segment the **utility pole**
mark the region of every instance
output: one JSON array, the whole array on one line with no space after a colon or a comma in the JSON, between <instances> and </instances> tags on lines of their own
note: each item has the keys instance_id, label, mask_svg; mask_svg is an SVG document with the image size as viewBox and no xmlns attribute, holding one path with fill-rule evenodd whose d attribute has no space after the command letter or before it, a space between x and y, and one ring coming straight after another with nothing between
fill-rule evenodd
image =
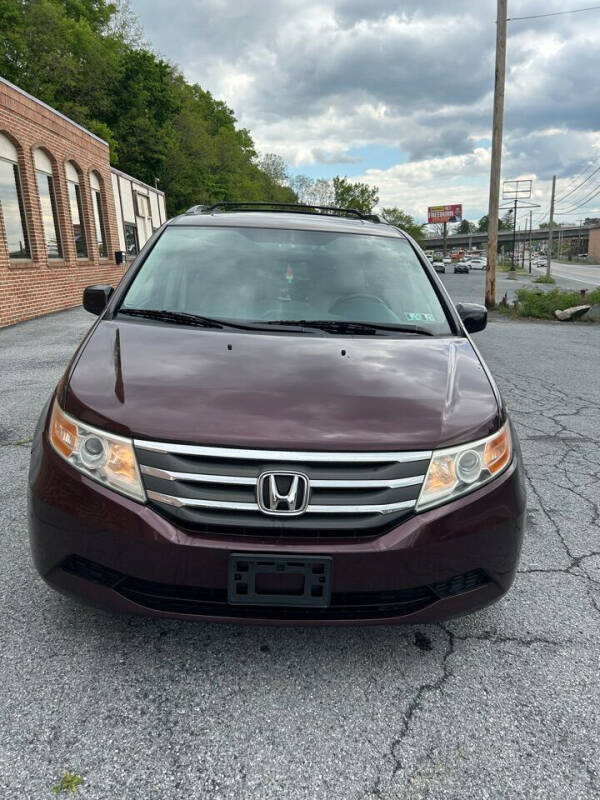
<instances>
[{"instance_id":1,"label":"utility pole","mask_svg":"<svg viewBox=\"0 0 600 800\"><path fill-rule=\"evenodd\" d=\"M532 209L529 212L529 274L532 270Z\"/></svg>"},{"instance_id":2,"label":"utility pole","mask_svg":"<svg viewBox=\"0 0 600 800\"><path fill-rule=\"evenodd\" d=\"M495 305L496 271L497 248L498 242L498 221L501 165L505 79L506 53L507 0L497 0L495 83L494 88L493 121L488 222L488 254L486 278L485 305L490 308Z\"/></svg>"},{"instance_id":3,"label":"utility pole","mask_svg":"<svg viewBox=\"0 0 600 800\"><path fill-rule=\"evenodd\" d=\"M547 255L546 276L550 278L551 272L552 244L554 220L555 189L556 183L556 175L553 176L552 184L551 201L549 222L548 235L548 250Z\"/></svg>"},{"instance_id":4,"label":"utility pole","mask_svg":"<svg viewBox=\"0 0 600 800\"><path fill-rule=\"evenodd\" d=\"M443 222L443 251L444 259L447 255L447 222Z\"/></svg>"}]
</instances>

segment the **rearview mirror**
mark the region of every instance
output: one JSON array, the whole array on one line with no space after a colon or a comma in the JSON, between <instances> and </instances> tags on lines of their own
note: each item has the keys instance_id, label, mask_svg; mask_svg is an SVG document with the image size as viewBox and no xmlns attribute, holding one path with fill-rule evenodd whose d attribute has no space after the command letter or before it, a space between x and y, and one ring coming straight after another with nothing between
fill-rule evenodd
<instances>
[{"instance_id":1,"label":"rearview mirror","mask_svg":"<svg viewBox=\"0 0 600 800\"><path fill-rule=\"evenodd\" d=\"M83 306L86 311L95 315L99 315L105 308L114 291L112 286L108 285L99 284L89 286L84 289L83 298Z\"/></svg>"},{"instance_id":2,"label":"rearview mirror","mask_svg":"<svg viewBox=\"0 0 600 800\"><path fill-rule=\"evenodd\" d=\"M469 303L459 303L456 307L460 317L467 331L470 333L478 332L486 328L487 322L487 310L484 305Z\"/></svg>"}]
</instances>

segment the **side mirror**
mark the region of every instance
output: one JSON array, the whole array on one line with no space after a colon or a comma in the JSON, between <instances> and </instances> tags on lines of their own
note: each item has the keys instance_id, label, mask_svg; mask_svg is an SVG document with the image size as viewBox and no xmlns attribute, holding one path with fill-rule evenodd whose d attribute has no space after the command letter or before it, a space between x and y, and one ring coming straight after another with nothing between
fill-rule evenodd
<instances>
[{"instance_id":1,"label":"side mirror","mask_svg":"<svg viewBox=\"0 0 600 800\"><path fill-rule=\"evenodd\" d=\"M467 331L470 333L478 332L486 328L487 324L487 310L484 305L469 303L459 303L456 307L460 317Z\"/></svg>"},{"instance_id":2,"label":"side mirror","mask_svg":"<svg viewBox=\"0 0 600 800\"><path fill-rule=\"evenodd\" d=\"M86 311L95 315L99 315L105 309L108 302L114 291L112 286L108 285L99 284L86 287L83 294L83 306Z\"/></svg>"}]
</instances>

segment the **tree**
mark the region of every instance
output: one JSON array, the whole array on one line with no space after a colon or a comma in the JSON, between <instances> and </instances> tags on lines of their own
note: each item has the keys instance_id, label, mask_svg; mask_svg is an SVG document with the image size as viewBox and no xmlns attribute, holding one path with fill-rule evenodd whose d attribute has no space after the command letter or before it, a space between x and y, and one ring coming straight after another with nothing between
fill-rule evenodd
<instances>
[{"instance_id":1,"label":"tree","mask_svg":"<svg viewBox=\"0 0 600 800\"><path fill-rule=\"evenodd\" d=\"M499 218L498 223L498 230L512 230L512 213L509 211L504 218ZM480 232L486 233L488 230L488 222L489 218L486 213L479 221L477 229L479 233Z\"/></svg>"},{"instance_id":2,"label":"tree","mask_svg":"<svg viewBox=\"0 0 600 800\"><path fill-rule=\"evenodd\" d=\"M499 230L513 230L513 210L509 209L506 213L503 218L499 220Z\"/></svg>"},{"instance_id":3,"label":"tree","mask_svg":"<svg viewBox=\"0 0 600 800\"><path fill-rule=\"evenodd\" d=\"M425 223L420 224L415 221L413 217L404 211L396 207L383 208L382 213L383 218L389 223L401 229L407 233L413 238L419 242L423 240L425 235L424 233Z\"/></svg>"},{"instance_id":4,"label":"tree","mask_svg":"<svg viewBox=\"0 0 600 800\"><path fill-rule=\"evenodd\" d=\"M222 200L294 202L297 196L287 184L287 169L277 155L271 154L259 159L249 132L238 126L233 110L196 84L189 84L176 66L158 56L144 44L141 28L127 0L115 4L106 0L0 0L0 74L109 142L111 162L120 169L152 185L157 177L166 193L168 215L179 213L192 205Z\"/></svg>"},{"instance_id":5,"label":"tree","mask_svg":"<svg viewBox=\"0 0 600 800\"><path fill-rule=\"evenodd\" d=\"M258 162L259 167L273 182L282 186L288 185L290 179L287 165L281 156L273 153L265 153L259 157Z\"/></svg>"},{"instance_id":6,"label":"tree","mask_svg":"<svg viewBox=\"0 0 600 800\"><path fill-rule=\"evenodd\" d=\"M426 231L426 236L429 238L442 238L444 235L444 223L428 223Z\"/></svg>"},{"instance_id":7,"label":"tree","mask_svg":"<svg viewBox=\"0 0 600 800\"><path fill-rule=\"evenodd\" d=\"M475 232L477 229L477 225L471 222L464 218L461 223L454 229L453 233L458 234L467 234Z\"/></svg>"},{"instance_id":8,"label":"tree","mask_svg":"<svg viewBox=\"0 0 600 800\"><path fill-rule=\"evenodd\" d=\"M333 201L335 206L343 208L353 208L365 214L370 214L377 203L379 199L378 193L379 191L378 187L372 187L367 184L359 182L352 182L345 178L337 176L332 180L334 197Z\"/></svg>"},{"instance_id":9,"label":"tree","mask_svg":"<svg viewBox=\"0 0 600 800\"><path fill-rule=\"evenodd\" d=\"M290 187L297 194L298 202L310 205L333 205L334 200L333 187L330 180L322 179L314 179L302 174L294 177L290 182Z\"/></svg>"}]
</instances>

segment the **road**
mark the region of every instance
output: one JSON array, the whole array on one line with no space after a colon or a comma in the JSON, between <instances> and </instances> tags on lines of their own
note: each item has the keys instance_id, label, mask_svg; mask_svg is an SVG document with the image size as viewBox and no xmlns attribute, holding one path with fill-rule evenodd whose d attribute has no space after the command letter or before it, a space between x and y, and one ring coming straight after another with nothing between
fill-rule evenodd
<instances>
[{"instance_id":1,"label":"road","mask_svg":"<svg viewBox=\"0 0 600 800\"><path fill-rule=\"evenodd\" d=\"M533 268L532 273L516 273L516 279L511 279L508 272L497 271L496 280L496 301L500 302L506 294L508 302L513 302L518 290L524 288L533 288L546 291L556 288L578 292L595 288L600 286L600 266L596 267L591 266L581 267L565 265L552 262L552 273L556 280L556 285L535 284L534 280L538 275L545 274L545 270ZM440 276L454 298L459 298L467 302L484 303L486 274L484 270L472 270L468 275L458 274L454 275L451 266L449 271ZM569 271L577 269L577 278ZM592 280L587 281L588 273Z\"/></svg>"},{"instance_id":2,"label":"road","mask_svg":"<svg viewBox=\"0 0 600 800\"><path fill-rule=\"evenodd\" d=\"M599 694L600 597L599 497L600 461L600 326L498 320L475 338L502 389L521 438L529 488L529 527L516 584L502 602L477 614L437 626L300 629L208 625L121 617L85 608L47 589L30 564L25 507L29 443L36 417L91 318L76 309L0 331L0 531L3 557L0 563L2 646L0 653L0 706L3 711L0 741L0 797L43 800L66 769L85 779L78 796L85 800L409 800L455 798L588 799L600 797L600 698ZM447 275L444 279L455 298L467 300L479 293L481 276Z\"/></svg>"},{"instance_id":3,"label":"road","mask_svg":"<svg viewBox=\"0 0 600 800\"><path fill-rule=\"evenodd\" d=\"M576 289L591 289L600 286L600 265L592 265L566 264L552 260L551 265L551 273L557 280L559 284ZM539 268L533 267L532 272L537 275L545 273L545 268Z\"/></svg>"}]
</instances>

